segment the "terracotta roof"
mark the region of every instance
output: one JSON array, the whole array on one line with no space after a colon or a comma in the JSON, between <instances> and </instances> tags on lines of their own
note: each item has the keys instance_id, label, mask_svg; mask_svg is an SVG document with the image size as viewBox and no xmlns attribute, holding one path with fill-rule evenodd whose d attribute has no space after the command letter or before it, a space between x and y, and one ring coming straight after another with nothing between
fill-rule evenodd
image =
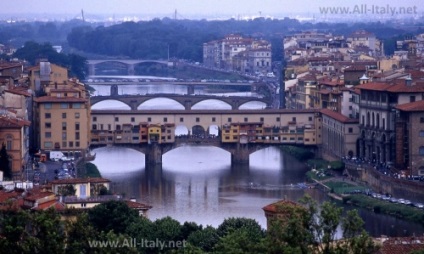
<instances>
[{"instance_id":1,"label":"terracotta roof","mask_svg":"<svg viewBox=\"0 0 424 254\"><path fill-rule=\"evenodd\" d=\"M21 128L24 126L30 126L31 123L29 121L17 118L6 116L0 116L0 128Z\"/></svg>"},{"instance_id":2,"label":"terracotta roof","mask_svg":"<svg viewBox=\"0 0 424 254\"><path fill-rule=\"evenodd\" d=\"M32 210L38 210L36 211L46 210L52 207L57 211L61 211L66 209L65 205L57 200L52 200L38 205L37 207L33 207Z\"/></svg>"},{"instance_id":3,"label":"terracotta roof","mask_svg":"<svg viewBox=\"0 0 424 254\"><path fill-rule=\"evenodd\" d=\"M410 253L416 250L423 250L424 248L424 237L396 237L394 238L390 238L386 240L383 242L381 247L377 253L382 254L389 254Z\"/></svg>"},{"instance_id":4,"label":"terracotta roof","mask_svg":"<svg viewBox=\"0 0 424 254\"><path fill-rule=\"evenodd\" d=\"M268 205L262 208L265 212L277 212L277 210L278 206L282 205L286 205L294 207L301 207L301 205L295 202L288 200L281 200L274 203Z\"/></svg>"},{"instance_id":5,"label":"terracotta roof","mask_svg":"<svg viewBox=\"0 0 424 254\"><path fill-rule=\"evenodd\" d=\"M36 201L40 199L56 195L52 192L28 192L27 196L24 197L25 200L34 201Z\"/></svg>"},{"instance_id":6,"label":"terracotta roof","mask_svg":"<svg viewBox=\"0 0 424 254\"><path fill-rule=\"evenodd\" d=\"M323 109L322 108L321 113L334 119L340 122L345 123L358 123L359 121L359 119L355 119L347 117L337 112L333 111L329 109Z\"/></svg>"},{"instance_id":7,"label":"terracotta roof","mask_svg":"<svg viewBox=\"0 0 424 254\"><path fill-rule=\"evenodd\" d=\"M0 193L0 203L3 203L8 200L14 198L21 196L22 193L14 191L9 191L1 190Z\"/></svg>"},{"instance_id":8,"label":"terracotta roof","mask_svg":"<svg viewBox=\"0 0 424 254\"><path fill-rule=\"evenodd\" d=\"M14 93L12 94L22 95L28 97L32 96L31 95L28 91L28 89L24 88L12 88L14 89L10 89L3 91L5 92Z\"/></svg>"},{"instance_id":9,"label":"terracotta roof","mask_svg":"<svg viewBox=\"0 0 424 254\"><path fill-rule=\"evenodd\" d=\"M71 97L60 97L46 96L42 96L44 97L39 97L34 99L34 101L41 103L48 102L87 102L88 100L89 99Z\"/></svg>"},{"instance_id":10,"label":"terracotta roof","mask_svg":"<svg viewBox=\"0 0 424 254\"><path fill-rule=\"evenodd\" d=\"M147 210L152 208L152 206L145 204L133 201L127 200L123 201L128 205L128 207L135 209L143 210Z\"/></svg>"},{"instance_id":11,"label":"terracotta roof","mask_svg":"<svg viewBox=\"0 0 424 254\"><path fill-rule=\"evenodd\" d=\"M331 91L326 89L323 89L319 90L319 93L322 94L330 94L331 92Z\"/></svg>"},{"instance_id":12,"label":"terracotta roof","mask_svg":"<svg viewBox=\"0 0 424 254\"><path fill-rule=\"evenodd\" d=\"M51 181L52 184L57 184L55 185L62 184L70 184L89 183L107 183L111 181L109 179L101 178L72 178L70 179L60 179Z\"/></svg>"},{"instance_id":13,"label":"terracotta roof","mask_svg":"<svg viewBox=\"0 0 424 254\"><path fill-rule=\"evenodd\" d=\"M420 100L422 101L417 101L409 103L401 104L402 105L397 105L396 108L402 111L417 112L424 111L424 100Z\"/></svg>"}]
</instances>

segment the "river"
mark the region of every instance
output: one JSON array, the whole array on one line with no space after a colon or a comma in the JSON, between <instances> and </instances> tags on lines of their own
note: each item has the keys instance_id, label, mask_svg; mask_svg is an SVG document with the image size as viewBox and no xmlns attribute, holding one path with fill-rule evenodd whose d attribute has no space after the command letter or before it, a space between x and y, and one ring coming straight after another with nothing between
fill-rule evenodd
<instances>
[{"instance_id":1,"label":"river","mask_svg":"<svg viewBox=\"0 0 424 254\"><path fill-rule=\"evenodd\" d=\"M216 147L198 146L184 146L164 154L162 167L146 168L144 154L128 148L116 147L107 147L95 149L96 157L94 163L99 169L103 177L110 179L113 183L111 188L113 192L135 198L139 201L154 206L149 212L149 218L153 220L167 216L174 218L182 223L186 221L193 221L199 224L217 226L226 218L233 217L245 217L255 219L262 227L266 229L266 221L262 207L284 198L295 201L307 193L319 202L323 202L327 197L317 190L300 188L296 185L305 181L306 165L275 147L270 147L253 153L250 157L250 164L246 166L231 166L230 153ZM361 216L365 222L365 228L373 236L387 235L391 236L420 235L424 233L424 228L416 224L383 215L378 215L365 210L359 210ZM173 93L173 89L185 89L180 87L175 88L171 86L164 90L150 86L135 87L130 85L126 93L136 94L153 93L158 89L162 92ZM150 104L141 106L146 108L155 107L174 109L179 107L178 103L162 98L149 101ZM92 109L100 109L104 107L122 109L123 105L118 102L114 101L103 105L94 105ZM201 107L227 109L227 104L213 100ZM245 107L261 109L263 105L259 102L254 102ZM103 95L107 95L109 87L95 87Z\"/></svg>"}]
</instances>

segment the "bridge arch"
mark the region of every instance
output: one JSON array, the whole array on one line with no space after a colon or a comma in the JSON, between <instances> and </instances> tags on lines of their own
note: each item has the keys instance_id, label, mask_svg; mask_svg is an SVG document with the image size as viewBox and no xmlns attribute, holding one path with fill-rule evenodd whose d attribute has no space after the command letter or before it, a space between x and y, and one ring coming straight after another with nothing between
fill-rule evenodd
<instances>
[{"instance_id":1,"label":"bridge arch","mask_svg":"<svg viewBox=\"0 0 424 254\"><path fill-rule=\"evenodd\" d=\"M191 109L196 109L194 110L201 109L211 109L212 106L214 108L212 109L231 110L232 108L232 106L227 102L222 100L216 99L209 99L205 98L205 99L199 101L192 106Z\"/></svg>"},{"instance_id":2,"label":"bridge arch","mask_svg":"<svg viewBox=\"0 0 424 254\"><path fill-rule=\"evenodd\" d=\"M91 105L91 109L98 110L109 110L113 109L120 110L131 110L131 107L126 103L117 99L106 99L108 100L98 101Z\"/></svg>"},{"instance_id":3,"label":"bridge arch","mask_svg":"<svg viewBox=\"0 0 424 254\"><path fill-rule=\"evenodd\" d=\"M265 102L256 100L252 100L244 103L239 106L240 111L241 110L258 109L263 109L267 107L267 104Z\"/></svg>"},{"instance_id":4,"label":"bridge arch","mask_svg":"<svg viewBox=\"0 0 424 254\"><path fill-rule=\"evenodd\" d=\"M138 105L137 104L137 108L138 110L149 109L185 109L184 105L182 105L179 101L172 99L164 97L159 97L155 98L151 98L144 101ZM161 102L158 106L158 103L154 101L157 100L161 100Z\"/></svg>"}]
</instances>

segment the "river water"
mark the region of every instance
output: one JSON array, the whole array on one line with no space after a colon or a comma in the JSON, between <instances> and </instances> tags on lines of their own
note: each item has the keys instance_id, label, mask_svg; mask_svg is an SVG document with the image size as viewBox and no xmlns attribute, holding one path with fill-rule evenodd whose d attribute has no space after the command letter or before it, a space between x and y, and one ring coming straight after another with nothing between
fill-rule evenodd
<instances>
[{"instance_id":1,"label":"river water","mask_svg":"<svg viewBox=\"0 0 424 254\"><path fill-rule=\"evenodd\" d=\"M230 153L216 147L198 146L185 146L173 150L163 155L163 163L161 167L151 168L146 168L144 154L128 148L116 147L107 147L95 149L96 157L94 163L99 169L103 177L110 179L113 183L111 187L113 192L135 198L140 202L147 203L153 206L148 215L153 220L167 216L174 218L182 223L186 221L193 221L199 224L217 226L226 218L233 217L245 217L255 219L262 227L266 229L266 221L262 207L282 199L297 200L307 193L320 202L327 200L326 196L314 189L301 189L296 185L305 181L306 165L275 147L270 147L251 154L249 166L231 166ZM359 210L361 216L365 222L365 228L373 236L387 235L391 236L420 235L424 233L424 228L416 224L396 219L390 216L380 215L364 210ZM158 93L174 93L174 88L184 94L184 87L157 88L153 85L147 86L132 86L122 87L122 93L133 94ZM178 103L162 98L150 100L148 105L143 104L141 108L161 108L175 109L179 107ZM110 108L124 109L124 105L115 101L102 104L93 105L93 109ZM227 104L213 100L200 106L206 108L229 109ZM94 86L99 94L107 95L110 88L105 86ZM248 108L263 108L261 102L254 102L244 106ZM198 93L208 93L199 89ZM246 97L246 92L240 94Z\"/></svg>"}]
</instances>

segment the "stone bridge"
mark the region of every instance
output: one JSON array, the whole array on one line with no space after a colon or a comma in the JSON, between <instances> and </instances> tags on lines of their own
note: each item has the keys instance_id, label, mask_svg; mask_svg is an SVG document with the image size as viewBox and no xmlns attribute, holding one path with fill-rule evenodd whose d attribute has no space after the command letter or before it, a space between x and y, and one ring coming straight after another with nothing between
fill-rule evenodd
<instances>
[{"instance_id":1,"label":"stone bridge","mask_svg":"<svg viewBox=\"0 0 424 254\"><path fill-rule=\"evenodd\" d=\"M175 63L171 61L165 60L159 60L139 59L107 59L103 60L87 60L87 64L89 71L89 76L93 76L95 75L95 71L96 65L104 63L114 63L112 62L125 64L127 65L128 75L134 75L134 69L135 65L143 63L155 63L164 64L168 66L174 66Z\"/></svg>"},{"instance_id":2,"label":"stone bridge","mask_svg":"<svg viewBox=\"0 0 424 254\"><path fill-rule=\"evenodd\" d=\"M114 143L113 146L127 147L138 151L145 154L145 162L146 166L151 165L162 164L162 156L168 152L179 147L188 145L193 146L212 146L220 148L230 153L231 155L231 165L240 164L249 164L249 157L252 153L271 146L281 146L281 144L265 143L250 143L246 144L234 143L227 143L221 142L220 137L212 138L182 138L180 137L175 139L175 142L171 143L160 144L156 143L150 144L145 143L141 144L121 144ZM317 146L310 146L307 148L316 152ZM97 145L101 147L106 145Z\"/></svg>"},{"instance_id":3,"label":"stone bridge","mask_svg":"<svg viewBox=\"0 0 424 254\"><path fill-rule=\"evenodd\" d=\"M109 100L114 100L119 101L129 106L131 110L137 110L139 106L143 103L152 99L161 98L167 98L175 101L181 104L187 110L191 110L193 106L200 102L212 99L221 101L226 103L231 106L232 109L236 110L242 105L246 103L254 101L261 102L265 103L267 106L272 104L272 102L266 99L262 98L251 97L229 96L222 96L200 95L190 95L168 94L147 94L145 95L122 95L100 96L94 96L90 98L90 101L92 106L102 101Z\"/></svg>"}]
</instances>

